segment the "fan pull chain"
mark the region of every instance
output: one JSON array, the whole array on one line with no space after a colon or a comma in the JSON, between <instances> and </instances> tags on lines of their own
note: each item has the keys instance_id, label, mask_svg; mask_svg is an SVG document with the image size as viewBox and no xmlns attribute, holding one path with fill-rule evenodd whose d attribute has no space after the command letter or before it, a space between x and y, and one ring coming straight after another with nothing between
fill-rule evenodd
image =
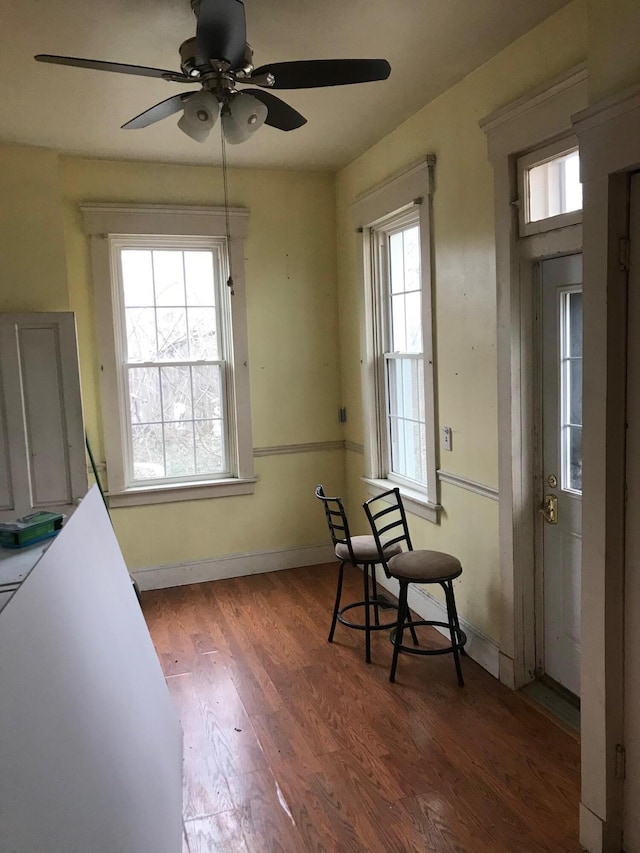
<instances>
[{"instance_id":1,"label":"fan pull chain","mask_svg":"<svg viewBox=\"0 0 640 853\"><path fill-rule=\"evenodd\" d=\"M235 294L234 287L231 246L230 221L228 194L228 182L226 152L226 143L223 128L223 123L221 120L220 124L222 148L222 165L223 175L224 197L227 247L229 274L227 281L227 285L230 289L232 297Z\"/></svg>"}]
</instances>

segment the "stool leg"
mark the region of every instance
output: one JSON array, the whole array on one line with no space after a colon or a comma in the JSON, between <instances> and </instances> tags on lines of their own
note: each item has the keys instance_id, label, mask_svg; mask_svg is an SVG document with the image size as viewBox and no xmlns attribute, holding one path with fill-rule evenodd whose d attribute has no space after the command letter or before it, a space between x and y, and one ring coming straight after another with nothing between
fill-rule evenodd
<instances>
[{"instance_id":1,"label":"stool leg","mask_svg":"<svg viewBox=\"0 0 640 853\"><path fill-rule=\"evenodd\" d=\"M334 633L336 626L342 589L344 569L344 561L342 561L340 565L335 602L331 627L327 642L333 642Z\"/></svg>"},{"instance_id":2,"label":"stool leg","mask_svg":"<svg viewBox=\"0 0 640 853\"><path fill-rule=\"evenodd\" d=\"M370 607L369 584L369 564L364 564L363 567L364 591L364 603L365 625L365 659L367 663L371 663L370 642Z\"/></svg>"},{"instance_id":3,"label":"stool leg","mask_svg":"<svg viewBox=\"0 0 640 853\"><path fill-rule=\"evenodd\" d=\"M376 570L376 564L372 562L371 566L372 588L375 626L380 626L379 614L378 595L377 585Z\"/></svg>"},{"instance_id":4,"label":"stool leg","mask_svg":"<svg viewBox=\"0 0 640 853\"><path fill-rule=\"evenodd\" d=\"M453 653L457 676L459 686L464 686L464 682L461 668L458 641L459 637L456 631L455 617L456 619L455 603L452 581L442 583L445 593L452 646Z\"/></svg>"},{"instance_id":5,"label":"stool leg","mask_svg":"<svg viewBox=\"0 0 640 853\"><path fill-rule=\"evenodd\" d=\"M419 642L415 628L411 619L411 613L407 602L405 623L406 622L410 630L413 642L415 646L419 646ZM408 586L407 591L408 593Z\"/></svg>"},{"instance_id":6,"label":"stool leg","mask_svg":"<svg viewBox=\"0 0 640 853\"><path fill-rule=\"evenodd\" d=\"M408 586L406 582L400 582L400 586L398 604L398 617L395 632L393 657L391 670L389 680L391 683L395 682L395 678L398 656L402 642L402 637L406 618L408 614L407 600Z\"/></svg>"},{"instance_id":7,"label":"stool leg","mask_svg":"<svg viewBox=\"0 0 640 853\"><path fill-rule=\"evenodd\" d=\"M453 612L454 619L454 623L459 633L461 631L460 626L456 603L452 583L452 596L451 596ZM461 646L459 651L462 656L468 656L464 647L465 646Z\"/></svg>"}]
</instances>

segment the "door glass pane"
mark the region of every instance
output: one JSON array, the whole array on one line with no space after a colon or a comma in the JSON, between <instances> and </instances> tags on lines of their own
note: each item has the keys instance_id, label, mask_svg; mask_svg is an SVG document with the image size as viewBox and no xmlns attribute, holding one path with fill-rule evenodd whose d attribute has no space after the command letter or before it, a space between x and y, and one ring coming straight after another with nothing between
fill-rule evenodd
<instances>
[{"instance_id":1,"label":"door glass pane","mask_svg":"<svg viewBox=\"0 0 640 853\"><path fill-rule=\"evenodd\" d=\"M561 377L561 422L562 488L574 491L581 491L582 487L582 306L582 295L580 291L573 290L561 292L560 311L561 333L560 337Z\"/></svg>"},{"instance_id":2,"label":"door glass pane","mask_svg":"<svg viewBox=\"0 0 640 853\"><path fill-rule=\"evenodd\" d=\"M582 312L582 292L572 292L568 295L569 301L569 355L578 357L582 357L582 337L583 333Z\"/></svg>"},{"instance_id":3,"label":"door glass pane","mask_svg":"<svg viewBox=\"0 0 640 853\"><path fill-rule=\"evenodd\" d=\"M582 491L582 427L568 427L569 463L569 488L576 491Z\"/></svg>"}]
</instances>

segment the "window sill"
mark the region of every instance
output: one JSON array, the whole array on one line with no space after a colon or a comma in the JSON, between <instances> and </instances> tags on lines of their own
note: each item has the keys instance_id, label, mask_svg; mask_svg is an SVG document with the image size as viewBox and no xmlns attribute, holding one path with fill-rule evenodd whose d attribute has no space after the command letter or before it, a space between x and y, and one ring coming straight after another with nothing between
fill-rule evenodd
<instances>
[{"instance_id":1,"label":"window sill","mask_svg":"<svg viewBox=\"0 0 640 853\"><path fill-rule=\"evenodd\" d=\"M375 479L364 477L363 481L367 484L369 495L374 497L388 490L397 486L400 491L405 509L409 513L420 517L433 523L439 523L440 512L443 506L428 501L424 494L414 490L385 479Z\"/></svg>"},{"instance_id":2,"label":"window sill","mask_svg":"<svg viewBox=\"0 0 640 853\"><path fill-rule=\"evenodd\" d=\"M136 487L118 492L111 491L107 493L110 508L167 503L251 494L255 493L255 484L258 478L247 478L245 479L228 479L198 483Z\"/></svg>"}]
</instances>

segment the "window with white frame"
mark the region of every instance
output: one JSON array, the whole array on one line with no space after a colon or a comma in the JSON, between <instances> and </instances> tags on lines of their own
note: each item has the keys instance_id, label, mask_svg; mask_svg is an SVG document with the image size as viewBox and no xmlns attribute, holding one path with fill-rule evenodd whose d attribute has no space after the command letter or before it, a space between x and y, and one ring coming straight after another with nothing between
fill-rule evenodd
<instances>
[{"instance_id":1,"label":"window with white frame","mask_svg":"<svg viewBox=\"0 0 640 853\"><path fill-rule=\"evenodd\" d=\"M355 202L353 213L362 235L362 276L364 292L365 332L363 344L363 393L365 405L365 451L367 459L367 482L372 495L395 485L400 487L408 510L431 520L437 520L436 444L432 341L431 205L430 198L435 160L431 156Z\"/></svg>"},{"instance_id":2,"label":"window with white frame","mask_svg":"<svg viewBox=\"0 0 640 853\"><path fill-rule=\"evenodd\" d=\"M426 450L422 329L422 289L419 218L416 212L398 217L390 224L373 230L377 269L380 289L379 298L382 326L382 343L384 370L384 407L380 409L380 433L387 439L383 443L386 469L388 477L424 488L426 484Z\"/></svg>"},{"instance_id":3,"label":"window with white frame","mask_svg":"<svg viewBox=\"0 0 640 853\"><path fill-rule=\"evenodd\" d=\"M198 208L117 208L111 205L83 206L86 230L91 233L101 377L101 389L109 495L113 506L253 492L254 486L249 397L242 250L246 213L237 211L230 217L234 296L227 285L229 266L224 211Z\"/></svg>"},{"instance_id":4,"label":"window with white frame","mask_svg":"<svg viewBox=\"0 0 640 853\"><path fill-rule=\"evenodd\" d=\"M517 158L520 231L521 236L526 236L576 224L582 221L582 187L580 179L580 163L578 146L574 141L565 139Z\"/></svg>"}]
</instances>

